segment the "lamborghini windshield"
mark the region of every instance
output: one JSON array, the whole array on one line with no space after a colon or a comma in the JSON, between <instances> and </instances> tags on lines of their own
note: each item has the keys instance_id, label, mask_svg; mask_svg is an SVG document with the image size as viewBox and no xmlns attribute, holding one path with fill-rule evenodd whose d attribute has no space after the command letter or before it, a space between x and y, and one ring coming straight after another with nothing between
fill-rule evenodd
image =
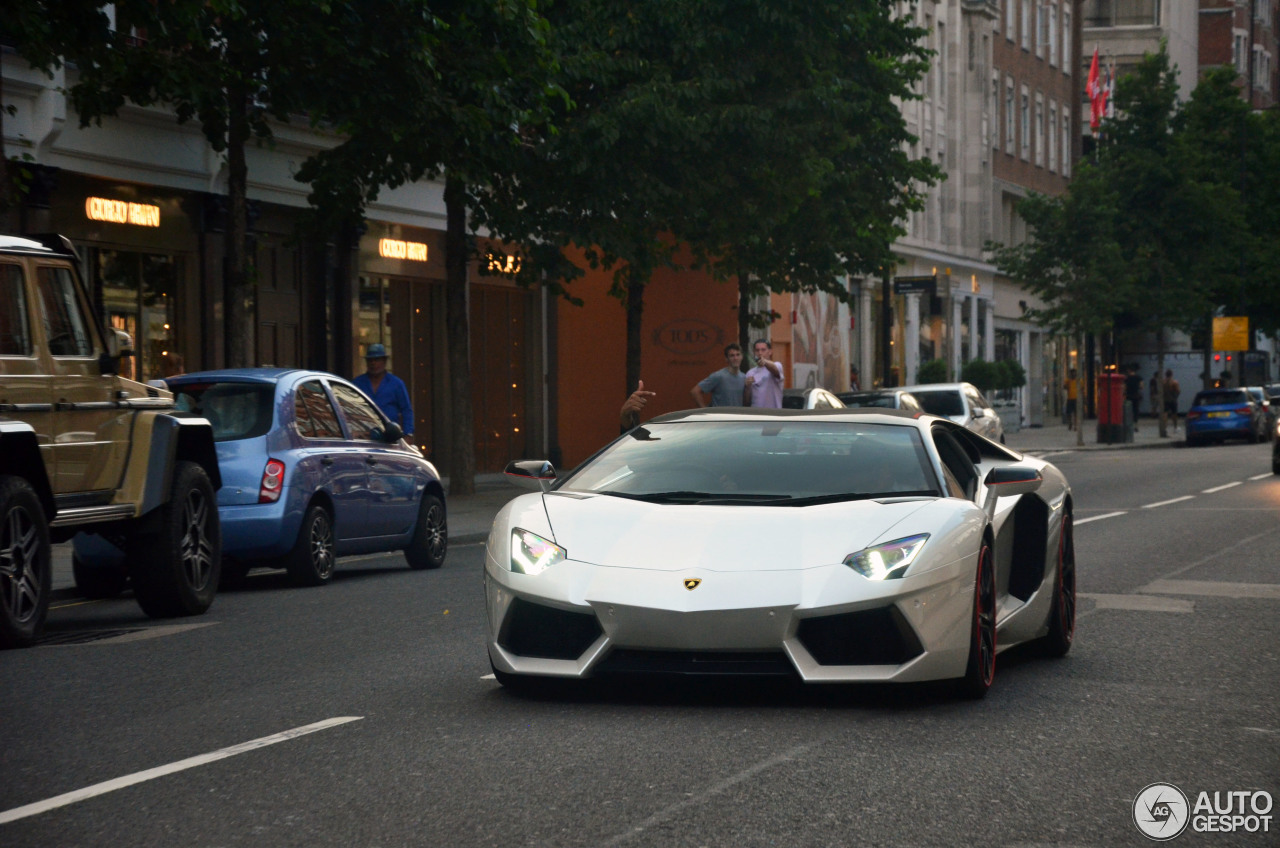
<instances>
[{"instance_id":1,"label":"lamborghini windshield","mask_svg":"<svg viewBox=\"0 0 1280 848\"><path fill-rule=\"evenodd\" d=\"M570 475L558 488L563 491L604 494L667 503L732 503L792 506L865 498L904 496L940 496L939 486L916 427L829 421L774 421L701 422L690 421L653 424L633 430Z\"/></svg>"}]
</instances>

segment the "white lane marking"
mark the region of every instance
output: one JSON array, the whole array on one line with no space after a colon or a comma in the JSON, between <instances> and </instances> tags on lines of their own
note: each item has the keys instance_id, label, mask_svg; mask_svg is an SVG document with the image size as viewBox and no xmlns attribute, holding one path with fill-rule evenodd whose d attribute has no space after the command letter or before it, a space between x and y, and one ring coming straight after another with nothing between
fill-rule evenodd
<instances>
[{"instance_id":1,"label":"white lane marking","mask_svg":"<svg viewBox=\"0 0 1280 848\"><path fill-rule=\"evenodd\" d=\"M1280 584L1235 583L1216 581L1158 579L1137 590L1145 593L1162 594L1191 595L1240 599L1257 599L1280 600Z\"/></svg>"},{"instance_id":2,"label":"white lane marking","mask_svg":"<svg viewBox=\"0 0 1280 848\"><path fill-rule=\"evenodd\" d=\"M1172 504L1192 499L1196 496L1193 495L1187 495L1167 500L1144 505L1140 508L1146 509L1150 509Z\"/></svg>"},{"instance_id":3,"label":"white lane marking","mask_svg":"<svg viewBox=\"0 0 1280 848\"><path fill-rule=\"evenodd\" d=\"M793 761L821 743L813 742L804 744L764 761L758 763L716 784L699 794L660 810L629 829L618 834L604 843L605 848L622 844L642 834L649 828L670 820L685 810L702 804L711 798L724 792L766 770Z\"/></svg>"},{"instance_id":4,"label":"white lane marking","mask_svg":"<svg viewBox=\"0 0 1280 848\"><path fill-rule=\"evenodd\" d=\"M1272 473L1264 473L1247 478L1251 481L1256 481L1269 478L1276 476Z\"/></svg>"},{"instance_id":5,"label":"white lane marking","mask_svg":"<svg viewBox=\"0 0 1280 848\"><path fill-rule=\"evenodd\" d=\"M1207 494L1214 493L1237 486L1241 485L1242 481L1237 481L1204 490L1202 490L1202 493Z\"/></svg>"},{"instance_id":6,"label":"white lane marking","mask_svg":"<svg viewBox=\"0 0 1280 848\"><path fill-rule=\"evenodd\" d=\"M1128 513L1125 511L1117 511L1119 512L1114 512L1081 519L1076 519L1074 522L1075 526L1079 526L1085 524L1095 521L1121 516Z\"/></svg>"},{"instance_id":7,"label":"white lane marking","mask_svg":"<svg viewBox=\"0 0 1280 848\"><path fill-rule=\"evenodd\" d=\"M350 722L361 720L363 716L346 716L332 718L168 764L99 783L41 801L0 812L0 825L111 792L116 790L288 740Z\"/></svg>"},{"instance_id":8,"label":"white lane marking","mask_svg":"<svg viewBox=\"0 0 1280 848\"><path fill-rule=\"evenodd\" d=\"M1194 612L1194 602L1182 599L1147 595L1117 594L1097 594L1081 593L1080 598L1095 601L1095 609L1189 613Z\"/></svg>"}]
</instances>

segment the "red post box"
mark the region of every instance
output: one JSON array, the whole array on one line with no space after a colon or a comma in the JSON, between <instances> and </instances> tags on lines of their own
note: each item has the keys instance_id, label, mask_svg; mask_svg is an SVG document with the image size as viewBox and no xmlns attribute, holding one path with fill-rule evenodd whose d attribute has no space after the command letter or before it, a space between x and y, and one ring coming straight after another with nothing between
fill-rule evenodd
<instances>
[{"instance_id":1,"label":"red post box","mask_svg":"<svg viewBox=\"0 0 1280 848\"><path fill-rule=\"evenodd\" d=\"M1127 441L1127 428L1125 424L1125 404L1124 389L1125 377L1122 373L1108 371L1098 375L1097 413L1098 417L1098 443L1119 443Z\"/></svg>"}]
</instances>

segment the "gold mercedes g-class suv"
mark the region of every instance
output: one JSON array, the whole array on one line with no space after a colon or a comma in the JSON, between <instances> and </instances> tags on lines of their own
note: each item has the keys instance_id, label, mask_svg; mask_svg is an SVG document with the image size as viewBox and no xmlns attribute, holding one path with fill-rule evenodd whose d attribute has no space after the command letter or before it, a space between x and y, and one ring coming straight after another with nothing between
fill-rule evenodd
<instances>
[{"instance_id":1,"label":"gold mercedes g-class suv","mask_svg":"<svg viewBox=\"0 0 1280 848\"><path fill-rule=\"evenodd\" d=\"M123 378L119 373L120 357L132 354L126 333L102 326L94 318L71 241L58 236L24 237L0 235L0 647L25 646L39 639L51 595L51 546L86 528L106 536L126 550L128 580L142 609L153 618L201 614L212 604L221 572L221 540L215 492L221 485L211 426L205 419L176 414L170 392Z\"/></svg>"}]
</instances>

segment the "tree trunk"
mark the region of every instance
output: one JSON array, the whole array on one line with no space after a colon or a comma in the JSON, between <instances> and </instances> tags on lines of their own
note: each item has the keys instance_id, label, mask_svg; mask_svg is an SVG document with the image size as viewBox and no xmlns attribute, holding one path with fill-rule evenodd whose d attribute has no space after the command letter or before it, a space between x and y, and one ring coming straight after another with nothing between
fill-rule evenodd
<instances>
[{"instance_id":1,"label":"tree trunk","mask_svg":"<svg viewBox=\"0 0 1280 848\"><path fill-rule=\"evenodd\" d=\"M626 312L626 384L624 397L628 396L636 388L641 377L642 357L642 332L643 298L649 275L648 269L643 269L643 273L637 273L638 269L634 265L629 271L625 306Z\"/></svg>"},{"instance_id":2,"label":"tree trunk","mask_svg":"<svg viewBox=\"0 0 1280 848\"><path fill-rule=\"evenodd\" d=\"M1073 414L1074 421L1073 425L1076 432L1077 446L1083 446L1085 442L1083 432L1084 406L1086 395L1084 380L1082 373L1083 369L1077 368L1076 386L1077 402ZM1077 350L1085 351L1084 338L1080 337L1077 341Z\"/></svg>"},{"instance_id":3,"label":"tree trunk","mask_svg":"<svg viewBox=\"0 0 1280 848\"><path fill-rule=\"evenodd\" d=\"M227 367L250 367L257 364L254 348L256 322L254 312L255 299L249 270L246 145L250 134L248 118L248 95L242 88L233 88L228 95L228 223L225 265L225 313L224 318L226 349L225 358Z\"/></svg>"},{"instance_id":4,"label":"tree trunk","mask_svg":"<svg viewBox=\"0 0 1280 848\"><path fill-rule=\"evenodd\" d=\"M446 175L444 197L447 217L445 246L446 284L446 323L450 389L453 414L449 463L449 495L467 495L475 493L475 462L472 387L471 383L468 299L465 184L458 178Z\"/></svg>"},{"instance_id":5,"label":"tree trunk","mask_svg":"<svg viewBox=\"0 0 1280 848\"><path fill-rule=\"evenodd\" d=\"M750 328L750 310L751 302L750 275L744 272L738 275L738 341L744 352L751 350Z\"/></svg>"}]
</instances>

